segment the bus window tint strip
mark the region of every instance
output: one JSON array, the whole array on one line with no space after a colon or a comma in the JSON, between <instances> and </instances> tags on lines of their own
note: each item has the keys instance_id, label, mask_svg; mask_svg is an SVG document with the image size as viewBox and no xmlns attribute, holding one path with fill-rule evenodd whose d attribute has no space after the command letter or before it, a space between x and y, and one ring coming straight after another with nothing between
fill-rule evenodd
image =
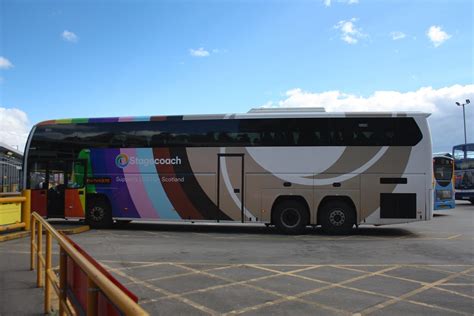
<instances>
[{"instance_id":1,"label":"bus window tint strip","mask_svg":"<svg viewBox=\"0 0 474 316\"><path fill-rule=\"evenodd\" d=\"M47 149L60 143L64 144L65 148L135 148L158 147L189 147L288 146L414 146L421 140L422 134L413 118L282 118L280 119L175 120L140 122L88 123L79 123L38 126L34 138L32 147Z\"/></svg>"}]
</instances>

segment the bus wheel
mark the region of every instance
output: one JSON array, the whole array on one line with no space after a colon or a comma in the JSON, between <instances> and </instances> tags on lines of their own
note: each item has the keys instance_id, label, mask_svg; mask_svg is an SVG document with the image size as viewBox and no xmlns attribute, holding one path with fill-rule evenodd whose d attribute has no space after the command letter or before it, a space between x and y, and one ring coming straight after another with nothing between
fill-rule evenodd
<instances>
[{"instance_id":1,"label":"bus wheel","mask_svg":"<svg viewBox=\"0 0 474 316\"><path fill-rule=\"evenodd\" d=\"M339 200L334 200L328 202L324 204L321 210L320 223L324 232L328 234L339 235L350 234L355 223L356 222L355 213L352 207L347 203L343 201Z\"/></svg>"},{"instance_id":2,"label":"bus wheel","mask_svg":"<svg viewBox=\"0 0 474 316\"><path fill-rule=\"evenodd\" d=\"M309 221L308 212L304 204L298 201L292 200L286 200L277 204L273 214L273 222L276 226L280 232L287 234L299 234L303 233Z\"/></svg>"},{"instance_id":3,"label":"bus wheel","mask_svg":"<svg viewBox=\"0 0 474 316\"><path fill-rule=\"evenodd\" d=\"M86 221L92 228L107 228L111 227L113 222L112 220L111 211L109 206L107 202L102 199L95 199L87 206Z\"/></svg>"}]
</instances>

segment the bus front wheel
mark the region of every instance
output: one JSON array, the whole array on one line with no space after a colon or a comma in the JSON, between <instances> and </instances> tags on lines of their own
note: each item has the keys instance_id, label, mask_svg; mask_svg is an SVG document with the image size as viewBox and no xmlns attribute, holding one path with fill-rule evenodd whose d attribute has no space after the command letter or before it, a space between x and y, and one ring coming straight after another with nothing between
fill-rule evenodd
<instances>
[{"instance_id":1,"label":"bus front wheel","mask_svg":"<svg viewBox=\"0 0 474 316\"><path fill-rule=\"evenodd\" d=\"M337 235L341 235L350 234L354 225L356 220L354 211L352 207L347 203L343 201L337 200L332 200L323 205L321 212L320 223L324 232L328 234Z\"/></svg>"},{"instance_id":2,"label":"bus front wheel","mask_svg":"<svg viewBox=\"0 0 474 316\"><path fill-rule=\"evenodd\" d=\"M303 233L308 223L309 219L308 213L306 208L301 202L294 200L284 200L276 205L273 215L273 222L276 226L280 232L287 234L299 234Z\"/></svg>"},{"instance_id":3,"label":"bus front wheel","mask_svg":"<svg viewBox=\"0 0 474 316\"><path fill-rule=\"evenodd\" d=\"M86 215L86 220L87 224L94 228L107 228L111 227L113 223L111 211L109 206L107 202L102 199L98 198L99 199L93 199L88 205Z\"/></svg>"}]
</instances>

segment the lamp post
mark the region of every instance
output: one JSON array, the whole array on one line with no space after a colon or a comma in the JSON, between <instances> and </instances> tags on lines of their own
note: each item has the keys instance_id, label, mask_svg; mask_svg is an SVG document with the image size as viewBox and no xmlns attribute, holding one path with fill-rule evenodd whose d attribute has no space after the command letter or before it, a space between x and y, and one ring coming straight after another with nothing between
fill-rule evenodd
<instances>
[{"instance_id":1,"label":"lamp post","mask_svg":"<svg viewBox=\"0 0 474 316\"><path fill-rule=\"evenodd\" d=\"M466 104L470 104L470 100L466 98L465 103L463 103L455 102L457 106L462 106L463 110L463 114L464 128L464 132L465 146L467 143L466 133L466 129L465 112L465 106Z\"/></svg>"}]
</instances>

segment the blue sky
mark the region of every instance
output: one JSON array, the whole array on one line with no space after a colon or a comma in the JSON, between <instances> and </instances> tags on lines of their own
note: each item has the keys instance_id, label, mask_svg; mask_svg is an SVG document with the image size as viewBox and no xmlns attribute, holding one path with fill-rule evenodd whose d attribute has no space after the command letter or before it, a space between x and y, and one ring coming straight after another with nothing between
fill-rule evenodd
<instances>
[{"instance_id":1,"label":"blue sky","mask_svg":"<svg viewBox=\"0 0 474 316\"><path fill-rule=\"evenodd\" d=\"M26 130L39 121L55 118L172 114L245 112L253 106L284 106L340 104L329 108L339 110L364 109L400 109L399 102L388 107L380 106L379 92L398 92L402 100L415 100L401 109L431 111L441 118L452 115L454 125L463 122L454 102L473 97L473 1L412 1L326 0L316 1L22 1L0 0L0 37L0 107L3 111L3 141L14 145L24 139L5 134L7 116L18 119L16 110L24 113L23 124ZM433 139L436 149L443 149L453 142L461 142L462 132L455 131L450 139ZM473 120L472 111L466 106L468 122ZM359 104L353 100L366 100ZM331 91L339 94L327 95ZM430 91L421 89L431 87Z\"/></svg>"}]
</instances>

